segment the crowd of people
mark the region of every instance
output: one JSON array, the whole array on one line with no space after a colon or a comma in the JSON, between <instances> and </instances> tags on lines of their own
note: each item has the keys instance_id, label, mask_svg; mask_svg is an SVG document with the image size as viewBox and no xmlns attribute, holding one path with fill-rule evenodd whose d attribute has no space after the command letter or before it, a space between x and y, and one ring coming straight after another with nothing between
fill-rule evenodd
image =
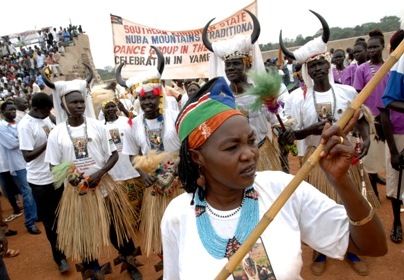
<instances>
[{"instance_id":1,"label":"crowd of people","mask_svg":"<svg viewBox=\"0 0 404 280\"><path fill-rule=\"evenodd\" d=\"M157 67L125 80L121 76L122 64L117 67L115 82L91 92L87 90L93 75L91 67L87 77L70 81L52 82L56 75L64 75L57 66L56 54L63 55L59 48L71 44L72 38L82 31L81 27L46 31L39 46L1 57L1 135L0 186L14 212L4 220L0 211L0 242L3 252L0 262L0 279L9 279L3 258L19 255L8 248L6 237L17 233L7 227L7 223L24 215L26 228L32 235L41 233L35 222L42 221L55 262L61 274L69 271L72 260L84 279L102 279L112 271L109 262L101 265L98 261L106 248L113 246L119 254L113 261L127 270L132 280L146 279L137 268L143 265L136 256L157 254L162 260L155 265L156 271L164 270L160 279L213 279L247 240L268 209L277 202L294 177L289 173L288 154L294 144L302 166L310 163L319 145L323 150L318 157L319 164L300 182L299 187L284 204L270 226L262 231L236 268L228 273L235 279L299 279L302 265L302 243L314 249L311 270L314 275L324 275L327 257L348 260L357 275L369 275L369 269L360 256L384 256L387 252L387 242L382 223L375 210L381 205L378 184L386 184L386 195L391 200L393 217L390 241L402 243L400 211L404 189L402 175L404 160L403 57L370 94L345 127L335 125L353 101L384 63L382 52L386 46L381 30L372 30L367 41L360 37L350 49L328 50L329 30L326 20L315 12L323 27L322 35L291 53L279 38L283 55L263 61L256 42L260 33L259 21L251 12L245 11L253 19L254 27L251 35L238 35L221 42L210 42L207 36L208 22L202 34L204 46L211 52L210 64L224 63L223 72L211 67L210 79L162 80L164 69L164 56L156 46L150 46L157 54ZM251 94L251 88L261 88L255 72L271 81L261 100ZM404 38L404 30L398 30L391 39L388 46L393 51ZM142 231L143 243L135 238L135 231ZM51 95L42 92L45 86L53 90ZM118 92L119 85L125 93Z\"/></svg>"},{"instance_id":2,"label":"crowd of people","mask_svg":"<svg viewBox=\"0 0 404 280\"><path fill-rule=\"evenodd\" d=\"M2 37L0 44L0 99L4 100L8 97L26 97L29 101L31 94L44 90L45 85L39 72L44 69L48 77L53 77L62 76L65 74L61 71L60 62L61 57L65 55L67 47L74 44L74 39L83 31L80 24L78 27L70 24L69 27L64 28L60 27L58 32L56 28L38 31L37 42L34 44L26 45L21 40L14 44L8 36Z\"/></svg>"}]
</instances>

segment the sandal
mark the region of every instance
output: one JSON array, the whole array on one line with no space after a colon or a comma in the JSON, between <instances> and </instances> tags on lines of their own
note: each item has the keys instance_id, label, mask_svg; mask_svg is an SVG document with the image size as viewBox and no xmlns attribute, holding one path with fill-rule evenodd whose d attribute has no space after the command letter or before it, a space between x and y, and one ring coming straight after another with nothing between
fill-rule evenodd
<instances>
[{"instance_id":1,"label":"sandal","mask_svg":"<svg viewBox=\"0 0 404 280\"><path fill-rule=\"evenodd\" d=\"M21 212L17 214L14 214L14 213L10 215L10 216L5 219L5 222L10 222L19 217L23 215L22 214Z\"/></svg>"},{"instance_id":2,"label":"sandal","mask_svg":"<svg viewBox=\"0 0 404 280\"><path fill-rule=\"evenodd\" d=\"M9 229L5 234L5 236L13 236L17 234L17 232L18 231Z\"/></svg>"},{"instance_id":3,"label":"sandal","mask_svg":"<svg viewBox=\"0 0 404 280\"><path fill-rule=\"evenodd\" d=\"M19 255L19 250L8 249L6 253L5 252L4 257L15 257Z\"/></svg>"},{"instance_id":4,"label":"sandal","mask_svg":"<svg viewBox=\"0 0 404 280\"><path fill-rule=\"evenodd\" d=\"M402 226L400 225L393 225L393 227L390 234L390 238L392 242L397 243L401 243L402 241Z\"/></svg>"}]
</instances>

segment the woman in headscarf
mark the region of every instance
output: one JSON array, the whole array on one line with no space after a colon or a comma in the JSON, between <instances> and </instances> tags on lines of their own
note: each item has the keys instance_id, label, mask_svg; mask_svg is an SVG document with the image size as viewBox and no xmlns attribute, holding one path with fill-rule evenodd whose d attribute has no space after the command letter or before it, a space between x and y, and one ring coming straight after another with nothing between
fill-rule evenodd
<instances>
[{"instance_id":1,"label":"woman in headscarf","mask_svg":"<svg viewBox=\"0 0 404 280\"><path fill-rule=\"evenodd\" d=\"M173 200L166 209L161 226L163 237L164 263L164 279L213 279L256 226L258 222L294 176L278 171L256 172L259 155L256 136L246 117L236 109L235 100L225 80L220 77L210 81L188 102L186 107L182 109L176 122L176 127L182 142L180 152L179 175L186 192ZM385 234L380 220L372 207L353 184L347 173L354 151L344 132L339 127L327 125L321 136L325 151L321 155L320 163L329 180L341 197L343 205L337 204L308 183L303 181L256 243L249 252L249 264L258 263L266 268L270 279L301 279L300 274L302 265L301 246L302 242L332 257L342 259L348 249L362 255L378 256L386 254L387 248ZM239 279L243 274L243 263L233 271L233 279ZM357 119L359 111L345 129L349 130ZM255 266L248 265L252 269L259 269Z\"/></svg>"}]
</instances>

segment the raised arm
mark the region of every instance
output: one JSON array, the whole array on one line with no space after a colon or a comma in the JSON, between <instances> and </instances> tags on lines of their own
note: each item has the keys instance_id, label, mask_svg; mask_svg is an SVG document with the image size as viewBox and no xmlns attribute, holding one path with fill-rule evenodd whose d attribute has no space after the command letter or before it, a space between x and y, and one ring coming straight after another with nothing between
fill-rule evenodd
<instances>
[{"instance_id":1,"label":"raised arm","mask_svg":"<svg viewBox=\"0 0 404 280\"><path fill-rule=\"evenodd\" d=\"M324 145L324 150L321 155L320 164L330 182L338 193L347 212L350 224L350 239L348 251L359 255L376 256L380 256L387 253L387 246L385 232L382 224L374 209L365 199L353 183L348 174L348 170L354 153L354 149L346 137L345 131L349 131L355 123L359 115L359 109L353 118L343 132L338 126L331 126L327 123L322 134L322 142Z\"/></svg>"}]
</instances>

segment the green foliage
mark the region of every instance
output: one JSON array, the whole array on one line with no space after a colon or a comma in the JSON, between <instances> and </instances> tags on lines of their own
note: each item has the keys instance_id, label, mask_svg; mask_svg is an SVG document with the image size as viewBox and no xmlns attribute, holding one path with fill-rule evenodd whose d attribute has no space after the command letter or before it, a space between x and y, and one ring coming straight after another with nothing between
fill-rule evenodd
<instances>
[{"instance_id":1,"label":"green foliage","mask_svg":"<svg viewBox=\"0 0 404 280\"><path fill-rule=\"evenodd\" d=\"M107 67L104 69L97 69L98 72L100 76L103 81L108 80L115 79L115 70L113 68L111 69Z\"/></svg>"},{"instance_id":2,"label":"green foliage","mask_svg":"<svg viewBox=\"0 0 404 280\"><path fill-rule=\"evenodd\" d=\"M364 23L364 24L353 27L342 28L338 27L330 27L330 41L339 40L354 37L364 36L368 34L371 30L375 29L379 29L383 32L389 32L399 30L400 26L400 18L396 16L384 16L378 23L374 22ZM320 29L312 36L308 36L304 38L301 34L297 36L294 40L284 38L284 42L286 47L302 46L303 45L314 38L322 34L322 30ZM265 44L260 44L261 51L267 51L271 50L278 49L279 45L278 43L269 43Z\"/></svg>"}]
</instances>

